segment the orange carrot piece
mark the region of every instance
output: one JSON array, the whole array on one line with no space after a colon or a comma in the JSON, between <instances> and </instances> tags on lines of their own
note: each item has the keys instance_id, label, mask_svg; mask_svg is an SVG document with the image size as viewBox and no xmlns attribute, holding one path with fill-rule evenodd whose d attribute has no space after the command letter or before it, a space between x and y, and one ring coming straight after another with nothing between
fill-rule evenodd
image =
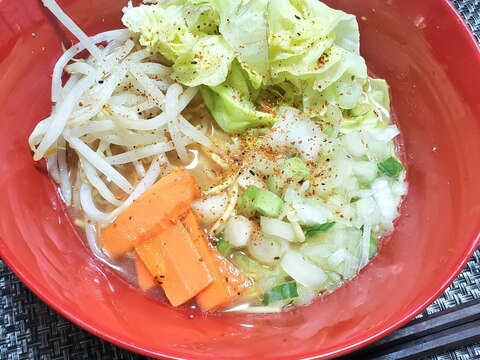
<instances>
[{"instance_id":1,"label":"orange carrot piece","mask_svg":"<svg viewBox=\"0 0 480 360\"><path fill-rule=\"evenodd\" d=\"M153 276L147 268L144 263L139 257L138 255L135 255L135 262L137 279L139 286L143 291L147 291L154 287L158 285Z\"/></svg>"},{"instance_id":2,"label":"orange carrot piece","mask_svg":"<svg viewBox=\"0 0 480 360\"><path fill-rule=\"evenodd\" d=\"M168 299L173 306L177 307L187 302L193 298L213 281L213 277L186 230L180 222L171 226L160 234L145 242L136 248L136 252L143 261L150 272L157 280L162 287Z\"/></svg>"},{"instance_id":3,"label":"orange carrot piece","mask_svg":"<svg viewBox=\"0 0 480 360\"><path fill-rule=\"evenodd\" d=\"M238 296L253 285L253 281L246 276L229 261L218 252L210 243L206 235L202 230L192 212L188 213L183 222L193 241L197 247L208 268L214 277L214 281L196 297L196 302L203 311L209 311L218 309L232 302Z\"/></svg>"},{"instance_id":4,"label":"orange carrot piece","mask_svg":"<svg viewBox=\"0 0 480 360\"><path fill-rule=\"evenodd\" d=\"M144 241L166 229L175 221L189 210L194 199L200 197L201 191L192 175L184 168L173 172L158 181L119 216L115 221L102 231L100 239L100 246L113 258L117 258L132 250Z\"/></svg>"}]
</instances>

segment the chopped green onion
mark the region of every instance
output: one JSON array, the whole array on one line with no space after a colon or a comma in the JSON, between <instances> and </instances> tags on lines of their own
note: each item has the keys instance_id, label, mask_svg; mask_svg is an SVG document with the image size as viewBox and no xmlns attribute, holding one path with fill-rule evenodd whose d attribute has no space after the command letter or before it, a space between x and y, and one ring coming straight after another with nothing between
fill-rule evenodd
<instances>
[{"instance_id":1,"label":"chopped green onion","mask_svg":"<svg viewBox=\"0 0 480 360\"><path fill-rule=\"evenodd\" d=\"M377 254L378 250L378 244L376 239L372 236L370 239L369 256L369 260L373 258Z\"/></svg>"},{"instance_id":2,"label":"chopped green onion","mask_svg":"<svg viewBox=\"0 0 480 360\"><path fill-rule=\"evenodd\" d=\"M296 281L285 283L274 287L265 293L263 297L263 305L267 305L278 301L289 300L298 297L297 286Z\"/></svg>"},{"instance_id":3,"label":"chopped green onion","mask_svg":"<svg viewBox=\"0 0 480 360\"><path fill-rule=\"evenodd\" d=\"M354 203L360 200L361 198L359 196L355 196L351 198L350 203Z\"/></svg>"},{"instance_id":4,"label":"chopped green onion","mask_svg":"<svg viewBox=\"0 0 480 360\"><path fill-rule=\"evenodd\" d=\"M333 222L329 222L322 224L316 225L304 228L305 235L307 238L310 237L319 232L325 232L329 230L330 228L334 226L335 222L336 221L331 221Z\"/></svg>"},{"instance_id":5,"label":"chopped green onion","mask_svg":"<svg viewBox=\"0 0 480 360\"><path fill-rule=\"evenodd\" d=\"M261 214L268 217L277 217L281 213L284 203L284 201L277 195L272 192L265 190L260 189L260 190L253 203L255 210Z\"/></svg>"},{"instance_id":6,"label":"chopped green onion","mask_svg":"<svg viewBox=\"0 0 480 360\"><path fill-rule=\"evenodd\" d=\"M388 159L378 164L378 169L384 174L390 177L394 177L398 175L399 173L403 171L404 167L398 160L393 157L389 157Z\"/></svg>"},{"instance_id":7,"label":"chopped green onion","mask_svg":"<svg viewBox=\"0 0 480 360\"><path fill-rule=\"evenodd\" d=\"M277 195L272 192L253 186L249 186L239 199L238 212L248 217L252 216L257 212L268 217L277 217L281 213L284 203L284 201Z\"/></svg>"},{"instance_id":8,"label":"chopped green onion","mask_svg":"<svg viewBox=\"0 0 480 360\"><path fill-rule=\"evenodd\" d=\"M249 186L243 193L239 199L237 211L241 214L247 217L251 217L255 214L255 210L253 204L253 202L258 194L259 190L260 190L258 187L254 186Z\"/></svg>"},{"instance_id":9,"label":"chopped green onion","mask_svg":"<svg viewBox=\"0 0 480 360\"><path fill-rule=\"evenodd\" d=\"M223 239L218 241L216 247L219 252L224 256L229 252L231 248L229 243Z\"/></svg>"}]
</instances>

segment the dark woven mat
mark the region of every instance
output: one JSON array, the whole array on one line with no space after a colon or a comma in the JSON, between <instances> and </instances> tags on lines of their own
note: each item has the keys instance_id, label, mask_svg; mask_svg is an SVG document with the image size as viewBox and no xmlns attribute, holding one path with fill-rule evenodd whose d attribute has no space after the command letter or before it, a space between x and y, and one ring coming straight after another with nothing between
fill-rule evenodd
<instances>
[{"instance_id":1,"label":"dark woven mat","mask_svg":"<svg viewBox=\"0 0 480 360\"><path fill-rule=\"evenodd\" d=\"M460 13L464 18L477 39L480 41L480 0L451 0Z\"/></svg>"},{"instance_id":2,"label":"dark woven mat","mask_svg":"<svg viewBox=\"0 0 480 360\"><path fill-rule=\"evenodd\" d=\"M122 349L103 341L84 331L62 317L46 305L24 286L0 260L0 360L21 360L25 359L56 360L64 359L73 360L107 360L111 359L120 360L137 360L145 358ZM437 299L423 314L428 314L444 310L480 297L480 250L479 248L462 273L442 296ZM454 4L466 20L476 37L480 42L480 0L452 0ZM480 358L480 344L473 345L433 357L434 360L467 360Z\"/></svg>"}]
</instances>

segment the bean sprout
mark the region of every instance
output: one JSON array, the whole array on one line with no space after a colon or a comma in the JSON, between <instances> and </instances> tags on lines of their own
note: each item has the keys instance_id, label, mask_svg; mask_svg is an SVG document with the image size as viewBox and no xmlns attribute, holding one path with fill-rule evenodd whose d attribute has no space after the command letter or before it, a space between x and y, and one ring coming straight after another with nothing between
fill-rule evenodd
<instances>
[{"instance_id":1,"label":"bean sprout","mask_svg":"<svg viewBox=\"0 0 480 360\"><path fill-rule=\"evenodd\" d=\"M227 221L235 210L239 195L239 186L235 182L230 191L227 207L224 213L220 218L211 228L209 232L210 235L215 235L221 232L224 228Z\"/></svg>"}]
</instances>

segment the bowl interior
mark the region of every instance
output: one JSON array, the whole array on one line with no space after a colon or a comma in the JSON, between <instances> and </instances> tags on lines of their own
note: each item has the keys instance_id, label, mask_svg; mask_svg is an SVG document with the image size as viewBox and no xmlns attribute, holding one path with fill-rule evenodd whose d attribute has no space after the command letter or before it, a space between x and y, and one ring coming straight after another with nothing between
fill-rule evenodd
<instances>
[{"instance_id":1,"label":"bowl interior","mask_svg":"<svg viewBox=\"0 0 480 360\"><path fill-rule=\"evenodd\" d=\"M207 316L189 310L176 310L152 300L127 285L117 274L94 259L84 245L69 220L64 207L42 164L35 164L27 144L28 135L38 121L48 116L50 109L50 75L54 64L61 52L61 43L70 44L71 39L37 0L0 0L0 238L1 256L25 283L56 310L93 333L118 344L153 356L209 358L278 358L322 356L344 353L374 340L406 322L427 305L441 292L462 268L477 245L480 225L480 187L476 184L480 173L480 105L475 88L480 82L480 57L478 48L459 18L446 1L384 0L329 0L330 5L357 14L361 28L362 51L372 72L388 80L392 90L393 103L404 138L408 167L409 192L394 234L382 247L379 255L350 283L310 305L282 314L265 315L227 314ZM105 0L66 1L58 1L88 34L120 27L121 8L127 1Z\"/></svg>"}]
</instances>

